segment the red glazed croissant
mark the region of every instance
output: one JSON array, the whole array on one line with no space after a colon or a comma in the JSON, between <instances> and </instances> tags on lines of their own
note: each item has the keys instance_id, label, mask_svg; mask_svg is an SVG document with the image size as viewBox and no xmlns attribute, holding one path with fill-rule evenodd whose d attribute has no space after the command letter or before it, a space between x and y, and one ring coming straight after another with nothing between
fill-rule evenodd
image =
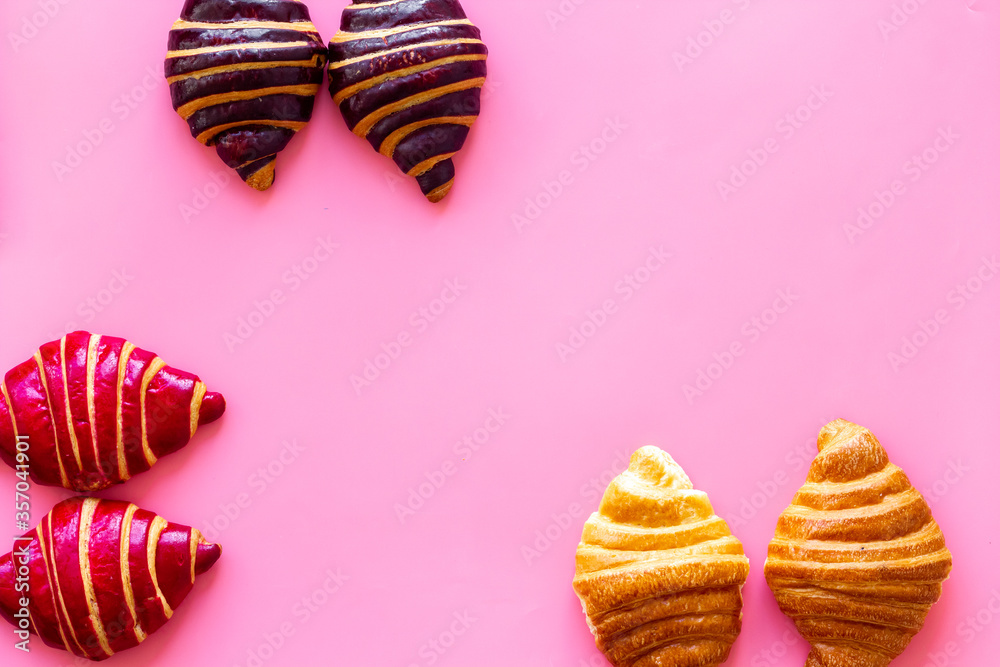
<instances>
[{"instance_id":1,"label":"red glazed croissant","mask_svg":"<svg viewBox=\"0 0 1000 667\"><path fill-rule=\"evenodd\" d=\"M149 469L160 458L185 446L199 425L217 420L226 408L222 394L209 392L197 376L171 367L153 353L140 349L124 339L78 331L42 346L31 359L9 370L0 386L0 456L8 465L24 470L17 460L18 442L28 443L28 472L37 483L81 491L99 490L127 480L132 476Z\"/></svg>"},{"instance_id":2,"label":"red glazed croissant","mask_svg":"<svg viewBox=\"0 0 1000 667\"><path fill-rule=\"evenodd\" d=\"M175 111L188 122L192 135L205 145L214 145L221 159L252 187L263 192L273 184L276 155L311 118L315 97L322 82L327 50L310 19L307 7L297 0L188 0L169 34L165 71Z\"/></svg>"},{"instance_id":3,"label":"red glazed croissant","mask_svg":"<svg viewBox=\"0 0 1000 667\"><path fill-rule=\"evenodd\" d=\"M222 554L220 546L206 542L198 530L169 522L155 514L125 502L76 497L58 503L36 528L17 541L13 552L0 557L0 614L15 626L38 636L47 644L96 661L136 646L165 623L191 590L196 576L210 569Z\"/></svg>"},{"instance_id":4,"label":"red glazed croissant","mask_svg":"<svg viewBox=\"0 0 1000 667\"><path fill-rule=\"evenodd\" d=\"M781 514L764 567L765 577L782 611L789 616L812 647L805 667L885 667L900 654L922 626L931 605L941 596L942 584L951 570L952 560L941 531L922 495L913 487L903 471L890 462L884 448L869 430L840 418L824 426L818 437L818 453L802 486L789 507Z\"/></svg>"},{"instance_id":5,"label":"red glazed croissant","mask_svg":"<svg viewBox=\"0 0 1000 667\"><path fill-rule=\"evenodd\" d=\"M432 203L442 200L452 188L455 172L451 157L460 150L480 109L480 92L485 81L487 49L480 37L480 31L468 20L458 0L356 0L343 11L341 29L330 42L330 92L352 132L368 140L374 149L394 161L401 171L416 178L423 193Z\"/></svg>"}]
</instances>

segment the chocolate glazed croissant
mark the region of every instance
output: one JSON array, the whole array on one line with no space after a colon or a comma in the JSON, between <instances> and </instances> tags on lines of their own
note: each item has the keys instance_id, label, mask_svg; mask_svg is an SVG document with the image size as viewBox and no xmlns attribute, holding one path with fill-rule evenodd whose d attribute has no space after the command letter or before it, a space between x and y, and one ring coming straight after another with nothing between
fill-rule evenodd
<instances>
[{"instance_id":1,"label":"chocolate glazed croissant","mask_svg":"<svg viewBox=\"0 0 1000 667\"><path fill-rule=\"evenodd\" d=\"M155 514L124 502L78 497L59 502L36 528L15 543L14 551L0 558L0 614L18 628L25 628L51 646L97 662L138 644L168 621L192 588L196 576L207 571L219 559L221 548L205 541L198 530L169 522Z\"/></svg>"},{"instance_id":2,"label":"chocolate glazed croissant","mask_svg":"<svg viewBox=\"0 0 1000 667\"><path fill-rule=\"evenodd\" d=\"M667 453L649 445L633 453L628 470L613 480L604 494L599 510L587 520L577 552L574 588L580 598L598 647L615 667L699 667L717 665L725 661L741 628L742 590L750 568L741 543L731 534L725 520L715 515L706 493L693 489L689 478Z\"/></svg>"},{"instance_id":3,"label":"chocolate glazed croissant","mask_svg":"<svg viewBox=\"0 0 1000 667\"><path fill-rule=\"evenodd\" d=\"M819 452L809 471L807 480L780 518L765 562L765 577L782 611L794 621L800 633L813 646L806 662L806 667L884 667L902 652L922 626L931 605L940 597L943 581L949 576L952 560L941 531L922 495L914 489L901 469L889 462L885 451L871 431L840 418L826 425L818 435Z\"/></svg>"},{"instance_id":4,"label":"chocolate glazed croissant","mask_svg":"<svg viewBox=\"0 0 1000 667\"><path fill-rule=\"evenodd\" d=\"M31 359L9 370L0 386L0 459L22 471L16 454L27 446L28 470L34 482L80 491L96 491L127 480L132 476L149 469L160 458L185 446L200 425L217 420L225 410L223 395L207 391L205 384L195 375L167 366L161 358L123 339L78 331L42 346Z\"/></svg>"},{"instance_id":5,"label":"chocolate glazed croissant","mask_svg":"<svg viewBox=\"0 0 1000 667\"><path fill-rule=\"evenodd\" d=\"M366 138L375 150L392 159L403 173L415 177L424 195L433 203L444 199L454 183L455 169L451 157L462 148L470 128L480 112L480 91L485 81L487 50L478 29L467 18L458 0L356 0L343 11L341 29L330 42L330 91L349 128L360 137Z\"/></svg>"},{"instance_id":6,"label":"chocolate glazed croissant","mask_svg":"<svg viewBox=\"0 0 1000 667\"><path fill-rule=\"evenodd\" d=\"M204 145L214 145L220 158L250 186L261 191L268 189L274 181L276 155L311 118L315 97L322 82L327 50L309 16L308 8L297 0L188 0L169 34L165 71L175 111L188 122L192 135Z\"/></svg>"}]
</instances>

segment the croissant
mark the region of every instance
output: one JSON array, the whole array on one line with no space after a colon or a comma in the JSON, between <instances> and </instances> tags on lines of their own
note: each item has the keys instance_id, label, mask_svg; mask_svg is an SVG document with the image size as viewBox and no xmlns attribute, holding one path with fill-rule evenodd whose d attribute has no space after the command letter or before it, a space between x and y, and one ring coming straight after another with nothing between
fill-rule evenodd
<instances>
[{"instance_id":1,"label":"croissant","mask_svg":"<svg viewBox=\"0 0 1000 667\"><path fill-rule=\"evenodd\" d=\"M667 453L649 445L634 452L628 469L609 484L598 510L586 521L577 551L573 586L582 602L589 626L595 635L597 646L615 667L688 667L717 665L725 661L741 628L742 590L750 568L742 546L723 519L715 515L706 493L694 489L688 477Z\"/></svg>"},{"instance_id":2,"label":"croissant","mask_svg":"<svg viewBox=\"0 0 1000 667\"><path fill-rule=\"evenodd\" d=\"M26 641L27 631L40 637L46 644L98 662L138 644L168 621L192 588L196 576L210 569L222 554L220 546L206 542L198 530L166 521L162 517L126 502L77 497L58 503L37 527L16 541L14 551L0 557L0 614L26 634L17 633Z\"/></svg>"},{"instance_id":3,"label":"croissant","mask_svg":"<svg viewBox=\"0 0 1000 667\"><path fill-rule=\"evenodd\" d=\"M165 70L174 109L188 122L192 135L204 145L214 145L220 158L250 186L263 192L274 182L276 155L311 118L315 97L322 82L327 50L311 20L306 5L296 0L188 0L169 34Z\"/></svg>"},{"instance_id":4,"label":"croissant","mask_svg":"<svg viewBox=\"0 0 1000 667\"><path fill-rule=\"evenodd\" d=\"M458 0L356 0L343 11L341 29L330 42L330 92L349 128L360 137L366 138L375 150L392 159L401 171L415 178L425 196L433 203L442 200L453 186L455 169L452 158L462 147L472 125L480 112L480 91L485 81L487 50L478 28L470 22Z\"/></svg>"},{"instance_id":5,"label":"croissant","mask_svg":"<svg viewBox=\"0 0 1000 667\"><path fill-rule=\"evenodd\" d=\"M0 458L23 474L26 470L36 483L81 491L99 490L127 480L132 476L149 469L160 458L185 446L200 425L217 420L226 409L223 395L209 391L196 375L167 366L163 360L123 339L78 331L41 346L31 359L8 371L0 387Z\"/></svg>"},{"instance_id":6,"label":"croissant","mask_svg":"<svg viewBox=\"0 0 1000 667\"><path fill-rule=\"evenodd\" d=\"M840 418L826 425L818 435L818 454L791 505L781 514L765 563L765 577L782 611L789 616L812 647L806 662L806 667L884 667L900 654L922 626L931 605L940 597L943 582L949 575L952 560L941 531L922 495L912 485L902 470L890 462L883 447L869 430Z\"/></svg>"}]
</instances>

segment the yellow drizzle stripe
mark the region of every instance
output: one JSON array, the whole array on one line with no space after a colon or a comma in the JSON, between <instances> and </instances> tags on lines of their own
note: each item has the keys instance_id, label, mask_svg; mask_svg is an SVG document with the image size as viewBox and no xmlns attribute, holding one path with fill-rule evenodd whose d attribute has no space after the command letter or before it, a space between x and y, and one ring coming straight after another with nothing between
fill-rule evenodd
<instances>
[{"instance_id":1,"label":"yellow drizzle stripe","mask_svg":"<svg viewBox=\"0 0 1000 667\"><path fill-rule=\"evenodd\" d=\"M132 585L129 560L129 555L132 521L138 507L131 503L127 508L122 521L122 527L120 541L120 552L119 557L122 582L126 605L132 619L135 634L140 644L148 636L142 629L136 611L134 593Z\"/></svg>"},{"instance_id":2,"label":"yellow drizzle stripe","mask_svg":"<svg viewBox=\"0 0 1000 667\"><path fill-rule=\"evenodd\" d=\"M246 120L218 125L208 129L198 135L197 140L202 143L207 145L208 141L218 134L226 130L242 126L259 125L291 129L297 131L304 127L307 123L300 121L293 121L258 119L256 120Z\"/></svg>"},{"instance_id":3,"label":"yellow drizzle stripe","mask_svg":"<svg viewBox=\"0 0 1000 667\"><path fill-rule=\"evenodd\" d=\"M190 433L193 438L199 424L200 409L204 397L207 391L206 385L203 382L199 381L195 383L190 408Z\"/></svg>"},{"instance_id":4,"label":"yellow drizzle stripe","mask_svg":"<svg viewBox=\"0 0 1000 667\"><path fill-rule=\"evenodd\" d=\"M124 446L123 431L123 402L122 397L126 371L129 358L135 347L132 343L126 341L123 346L118 361L116 393L116 440L119 477L124 481L130 478Z\"/></svg>"},{"instance_id":5,"label":"yellow drizzle stripe","mask_svg":"<svg viewBox=\"0 0 1000 667\"><path fill-rule=\"evenodd\" d=\"M428 28L455 25L473 25L471 21L467 19L451 19L445 20L406 25L385 29L356 32L350 32L338 31L332 39L332 43L341 43L366 39L383 39L389 36L412 31Z\"/></svg>"},{"instance_id":6,"label":"yellow drizzle stripe","mask_svg":"<svg viewBox=\"0 0 1000 667\"><path fill-rule=\"evenodd\" d=\"M313 96L319 91L319 84L301 84L297 85L280 86L241 91L236 91L206 96L192 101L179 107L176 112L186 120L196 112L202 109L219 104L261 98L269 95L290 94L304 96Z\"/></svg>"},{"instance_id":7,"label":"yellow drizzle stripe","mask_svg":"<svg viewBox=\"0 0 1000 667\"><path fill-rule=\"evenodd\" d=\"M443 124L462 125L471 127L477 116L441 116L443 117L432 118L414 122L400 128L389 135L383 142L380 147L379 152L383 155L391 158L398 144L410 134L415 131L424 127Z\"/></svg>"},{"instance_id":8,"label":"yellow drizzle stripe","mask_svg":"<svg viewBox=\"0 0 1000 667\"><path fill-rule=\"evenodd\" d=\"M322 54L317 54L310 60L303 60L273 61L238 63L213 67L173 76L167 78L168 85L185 79L199 79L210 76L240 71L266 69L285 67L292 67L311 68L318 67L325 59Z\"/></svg>"},{"instance_id":9,"label":"yellow drizzle stripe","mask_svg":"<svg viewBox=\"0 0 1000 667\"><path fill-rule=\"evenodd\" d=\"M457 82L422 92L384 106L365 117L353 128L353 132L363 138L368 134L374 125L386 117L403 109L444 96L448 94L482 86L485 82L485 77L479 77Z\"/></svg>"},{"instance_id":10,"label":"yellow drizzle stripe","mask_svg":"<svg viewBox=\"0 0 1000 667\"><path fill-rule=\"evenodd\" d=\"M454 156L455 152L448 153L432 157L419 163L406 173L408 174L406 175L414 177L419 176L428 171L439 163Z\"/></svg>"},{"instance_id":11,"label":"yellow drizzle stripe","mask_svg":"<svg viewBox=\"0 0 1000 667\"><path fill-rule=\"evenodd\" d=\"M167 601L158 584L155 564L156 552L160 536L167 524L166 520L157 515L151 523L147 540L147 568L156 594L162 605L164 612L167 619L171 618L173 611Z\"/></svg>"},{"instance_id":12,"label":"yellow drizzle stripe","mask_svg":"<svg viewBox=\"0 0 1000 667\"><path fill-rule=\"evenodd\" d=\"M315 46L315 43L310 41L296 41L294 42L254 42L235 44L230 44L206 47L168 51L166 55L166 59L196 56L205 54L254 49L271 49L294 48L306 46Z\"/></svg>"},{"instance_id":13,"label":"yellow drizzle stripe","mask_svg":"<svg viewBox=\"0 0 1000 667\"><path fill-rule=\"evenodd\" d=\"M141 425L142 447L147 463L151 466L156 463L157 458L150 448L148 442L148 436L146 424L146 394L148 386L153 378L166 364L161 358L155 357L146 371L142 379L140 393L140 413Z\"/></svg>"},{"instance_id":14,"label":"yellow drizzle stripe","mask_svg":"<svg viewBox=\"0 0 1000 667\"><path fill-rule=\"evenodd\" d=\"M45 563L46 575L50 582L50 587L53 591L53 603L56 613L60 634L69 651L75 653L70 648L63 629L63 619L67 620L66 625L75 645L79 650L78 655L83 656L87 655L75 633L73 626L69 621L69 616L59 580L58 566L53 555L51 559L47 553L45 533L47 531L47 538L49 543L53 542L51 519L51 514L46 516L43 522L45 529L37 531L40 549ZM55 605L57 595L59 606L62 610L62 616L60 619L57 608Z\"/></svg>"},{"instance_id":15,"label":"yellow drizzle stripe","mask_svg":"<svg viewBox=\"0 0 1000 667\"><path fill-rule=\"evenodd\" d=\"M191 22L178 18L172 26L171 30L200 29L209 30L266 29L289 30L306 33L318 33L317 27L310 22L304 22L260 21L250 20L214 23L216 22Z\"/></svg>"},{"instance_id":16,"label":"yellow drizzle stripe","mask_svg":"<svg viewBox=\"0 0 1000 667\"><path fill-rule=\"evenodd\" d=\"M15 441L17 440L18 432L14 410L10 402L8 391L6 385L5 380L0 379L0 391L7 406L8 413L11 420Z\"/></svg>"},{"instance_id":17,"label":"yellow drizzle stripe","mask_svg":"<svg viewBox=\"0 0 1000 667\"><path fill-rule=\"evenodd\" d=\"M46 400L48 413L50 415L54 414L53 412L50 393L48 389L46 372L41 357L40 351L36 351L34 355ZM61 483L64 488L69 488L69 483L62 459L59 442L58 430L53 420L52 425L56 458L60 474ZM15 437L16 435L16 425L15 427Z\"/></svg>"},{"instance_id":18,"label":"yellow drizzle stripe","mask_svg":"<svg viewBox=\"0 0 1000 667\"><path fill-rule=\"evenodd\" d=\"M190 570L191 582L194 583L196 576L196 563L197 549L202 537L200 531L192 528L189 542L190 550Z\"/></svg>"},{"instance_id":19,"label":"yellow drizzle stripe","mask_svg":"<svg viewBox=\"0 0 1000 667\"><path fill-rule=\"evenodd\" d=\"M337 61L331 61L329 67L330 70L341 68L349 65L406 51L413 51L429 47L464 44L483 44L482 40L474 38L457 38L452 39L433 41L393 48L365 55Z\"/></svg>"},{"instance_id":20,"label":"yellow drizzle stripe","mask_svg":"<svg viewBox=\"0 0 1000 667\"><path fill-rule=\"evenodd\" d=\"M97 357L96 348L101 336L92 333L88 343L87 356L87 367L86 384L88 417L95 460L95 470L102 470L101 457L98 445L98 439L95 400L95 381Z\"/></svg>"},{"instance_id":21,"label":"yellow drizzle stripe","mask_svg":"<svg viewBox=\"0 0 1000 667\"><path fill-rule=\"evenodd\" d=\"M89 558L89 542L91 534L91 528L98 500L94 498L86 498L81 507L79 530L79 555L80 571L90 620L101 649L108 656L114 655L108 641L106 630L101 620L93 582Z\"/></svg>"},{"instance_id":22,"label":"yellow drizzle stripe","mask_svg":"<svg viewBox=\"0 0 1000 667\"><path fill-rule=\"evenodd\" d=\"M68 372L66 360L66 336L63 336L60 341L61 351L60 355L61 359L61 367L64 391L65 409L68 429L70 436L71 444L79 471L82 472L83 468L78 439L76 435L69 397L68 376Z\"/></svg>"},{"instance_id":23,"label":"yellow drizzle stripe","mask_svg":"<svg viewBox=\"0 0 1000 667\"><path fill-rule=\"evenodd\" d=\"M405 68L388 72L365 80L347 87L336 93L333 99L334 103L338 105L344 100L362 90L369 89L386 81L406 76L456 62L486 60L486 54L464 54L446 57Z\"/></svg>"}]
</instances>

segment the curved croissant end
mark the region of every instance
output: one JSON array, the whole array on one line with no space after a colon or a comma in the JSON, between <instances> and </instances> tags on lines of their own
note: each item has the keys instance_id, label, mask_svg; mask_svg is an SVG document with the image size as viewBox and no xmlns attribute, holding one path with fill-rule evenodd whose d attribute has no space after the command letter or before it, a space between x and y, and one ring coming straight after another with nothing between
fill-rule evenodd
<instances>
[{"instance_id":1,"label":"curved croissant end","mask_svg":"<svg viewBox=\"0 0 1000 667\"><path fill-rule=\"evenodd\" d=\"M192 135L205 145L214 145L220 158L254 189L264 191L273 184L276 155L311 118L315 97L322 82L327 50L311 20L306 5L296 0L188 0L169 34L165 70L174 109L188 122Z\"/></svg>"},{"instance_id":2,"label":"curved croissant end","mask_svg":"<svg viewBox=\"0 0 1000 667\"><path fill-rule=\"evenodd\" d=\"M174 523L130 503L79 497L58 503L36 528L25 535L28 540L16 542L14 551L0 558L0 614L17 627L23 614L21 603L26 598L29 629L47 644L93 660L103 660L123 650L136 646L170 619L193 586L196 576L208 570L221 556L220 546L206 542L198 530ZM29 596L16 586L27 582Z\"/></svg>"},{"instance_id":3,"label":"curved croissant end","mask_svg":"<svg viewBox=\"0 0 1000 667\"><path fill-rule=\"evenodd\" d=\"M401 171L415 178L425 196L433 203L442 200L453 186L455 170L451 157L461 149L472 125L480 112L480 91L485 81L487 50L478 28L470 22L458 0L356 0L343 11L341 29L330 42L330 91L349 128L360 137L366 138L375 150L392 159Z\"/></svg>"},{"instance_id":4,"label":"curved croissant end","mask_svg":"<svg viewBox=\"0 0 1000 667\"><path fill-rule=\"evenodd\" d=\"M574 588L580 599L599 648L616 667L688 667L717 665L725 661L741 628L742 590L750 568L741 543L731 533L725 520L715 515L706 493L693 489L689 478L667 453L649 445L634 452L628 470L612 480L597 511L587 520L577 552Z\"/></svg>"},{"instance_id":5,"label":"curved croissant end","mask_svg":"<svg viewBox=\"0 0 1000 667\"><path fill-rule=\"evenodd\" d=\"M0 384L0 456L9 466L28 471L35 482L80 491L92 491L110 487L150 468L160 458L185 446L201 424L217 420L226 409L223 395L209 391L196 375L167 366L161 358L123 339L78 331L42 346L31 359L10 370ZM16 455L27 446L27 464Z\"/></svg>"},{"instance_id":6,"label":"curved croissant end","mask_svg":"<svg viewBox=\"0 0 1000 667\"><path fill-rule=\"evenodd\" d=\"M922 626L931 605L940 597L943 581L948 577L952 561L941 531L922 495L913 487L904 472L890 462L883 447L869 430L840 418L823 427L818 437L818 454L792 504L780 516L765 565L765 576L782 611L789 616L812 647L806 667L884 667L900 654Z\"/></svg>"}]
</instances>

